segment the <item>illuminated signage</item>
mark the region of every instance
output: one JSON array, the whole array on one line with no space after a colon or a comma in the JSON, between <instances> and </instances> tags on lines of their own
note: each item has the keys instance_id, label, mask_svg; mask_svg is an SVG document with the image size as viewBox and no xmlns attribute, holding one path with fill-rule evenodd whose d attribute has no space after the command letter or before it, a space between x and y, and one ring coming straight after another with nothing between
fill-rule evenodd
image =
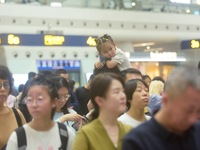
<instances>
[{"instance_id":1,"label":"illuminated signage","mask_svg":"<svg viewBox=\"0 0 200 150\"><path fill-rule=\"evenodd\" d=\"M199 48L200 46L200 42L196 40L192 40L191 43L191 48Z\"/></svg>"},{"instance_id":2,"label":"illuminated signage","mask_svg":"<svg viewBox=\"0 0 200 150\"><path fill-rule=\"evenodd\" d=\"M19 45L20 43L20 38L19 37L14 35L15 34L9 34L7 38L8 44L11 45Z\"/></svg>"},{"instance_id":3,"label":"illuminated signage","mask_svg":"<svg viewBox=\"0 0 200 150\"><path fill-rule=\"evenodd\" d=\"M73 70L80 70L81 65L81 61L79 60L38 60L36 61L38 70L53 70L58 69Z\"/></svg>"},{"instance_id":4,"label":"illuminated signage","mask_svg":"<svg viewBox=\"0 0 200 150\"><path fill-rule=\"evenodd\" d=\"M0 44L2 45L6 45L25 46L74 46L79 47L94 46L96 45L95 40L95 36L74 35L54 35L46 34L48 35L40 34L0 34Z\"/></svg>"},{"instance_id":5,"label":"illuminated signage","mask_svg":"<svg viewBox=\"0 0 200 150\"><path fill-rule=\"evenodd\" d=\"M183 56L179 55L175 52L164 52L160 53L156 52L149 52L151 53L146 53L141 55L141 53L134 53L134 55L129 58L129 61L132 62L179 62L186 61L186 58Z\"/></svg>"},{"instance_id":6,"label":"illuminated signage","mask_svg":"<svg viewBox=\"0 0 200 150\"><path fill-rule=\"evenodd\" d=\"M50 46L59 45L63 45L64 41L65 41L65 37L63 36L57 36L49 35L45 35L44 38L44 45Z\"/></svg>"},{"instance_id":7,"label":"illuminated signage","mask_svg":"<svg viewBox=\"0 0 200 150\"><path fill-rule=\"evenodd\" d=\"M91 37L92 36L89 36L86 42L86 44L88 44L90 46L96 46L95 38Z\"/></svg>"},{"instance_id":8,"label":"illuminated signage","mask_svg":"<svg viewBox=\"0 0 200 150\"><path fill-rule=\"evenodd\" d=\"M181 44L181 49L199 49L200 47L200 39L192 39L194 40L190 40L182 41Z\"/></svg>"},{"instance_id":9,"label":"illuminated signage","mask_svg":"<svg viewBox=\"0 0 200 150\"><path fill-rule=\"evenodd\" d=\"M168 52L158 53L150 52L150 58L153 59L159 59L157 58L162 59L176 59L177 57L177 53L175 52Z\"/></svg>"}]
</instances>

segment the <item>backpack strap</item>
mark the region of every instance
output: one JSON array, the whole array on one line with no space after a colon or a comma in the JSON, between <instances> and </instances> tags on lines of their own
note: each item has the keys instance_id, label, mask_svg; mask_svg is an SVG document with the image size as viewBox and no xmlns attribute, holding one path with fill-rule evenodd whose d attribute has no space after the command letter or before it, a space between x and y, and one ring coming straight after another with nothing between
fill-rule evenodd
<instances>
[{"instance_id":1,"label":"backpack strap","mask_svg":"<svg viewBox=\"0 0 200 150\"><path fill-rule=\"evenodd\" d=\"M18 112L16 109L17 108L12 107L12 109L14 113L18 126L18 127L22 126L22 122Z\"/></svg>"},{"instance_id":2,"label":"backpack strap","mask_svg":"<svg viewBox=\"0 0 200 150\"><path fill-rule=\"evenodd\" d=\"M59 131L61 142L61 148L60 146L59 150L66 150L68 142L68 131L65 125L62 123L56 122L58 123Z\"/></svg>"},{"instance_id":3,"label":"backpack strap","mask_svg":"<svg viewBox=\"0 0 200 150\"><path fill-rule=\"evenodd\" d=\"M17 137L18 146L18 150L26 150L27 143L25 130L23 126L20 127L15 130Z\"/></svg>"}]
</instances>

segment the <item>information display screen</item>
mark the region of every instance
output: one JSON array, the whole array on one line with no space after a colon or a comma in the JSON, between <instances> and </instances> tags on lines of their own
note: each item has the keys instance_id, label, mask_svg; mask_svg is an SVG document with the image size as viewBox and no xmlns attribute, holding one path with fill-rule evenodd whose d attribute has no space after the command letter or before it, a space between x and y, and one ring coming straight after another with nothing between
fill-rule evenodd
<instances>
[{"instance_id":1,"label":"information display screen","mask_svg":"<svg viewBox=\"0 0 200 150\"><path fill-rule=\"evenodd\" d=\"M73 71L78 70L79 72L81 65L81 61L79 60L36 60L38 70L40 71L45 70L53 70L60 69L71 70L75 70Z\"/></svg>"},{"instance_id":2,"label":"information display screen","mask_svg":"<svg viewBox=\"0 0 200 150\"><path fill-rule=\"evenodd\" d=\"M199 49L200 47L200 39L192 39L194 40L190 40L182 41L181 44L181 48L182 50L191 49Z\"/></svg>"},{"instance_id":3,"label":"information display screen","mask_svg":"<svg viewBox=\"0 0 200 150\"><path fill-rule=\"evenodd\" d=\"M80 47L89 46L96 46L95 39L98 36L91 36L73 35L55 35L31 34L0 34L0 45L8 45L13 46L11 45L20 46L82 46Z\"/></svg>"}]
</instances>

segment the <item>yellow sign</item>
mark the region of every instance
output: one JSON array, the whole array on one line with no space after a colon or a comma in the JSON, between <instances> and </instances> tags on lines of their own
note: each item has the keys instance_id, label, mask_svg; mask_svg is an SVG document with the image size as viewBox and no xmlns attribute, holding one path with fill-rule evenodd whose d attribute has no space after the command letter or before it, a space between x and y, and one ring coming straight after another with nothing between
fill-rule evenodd
<instances>
[{"instance_id":1,"label":"yellow sign","mask_svg":"<svg viewBox=\"0 0 200 150\"><path fill-rule=\"evenodd\" d=\"M12 34L9 34L7 40L8 40L8 44L13 45L19 45L20 43L20 38L19 37Z\"/></svg>"},{"instance_id":2,"label":"yellow sign","mask_svg":"<svg viewBox=\"0 0 200 150\"><path fill-rule=\"evenodd\" d=\"M199 41L195 40L192 40L191 43L191 48L199 48L200 46L200 45Z\"/></svg>"},{"instance_id":3,"label":"yellow sign","mask_svg":"<svg viewBox=\"0 0 200 150\"><path fill-rule=\"evenodd\" d=\"M44 38L44 45L51 46L59 45L63 45L63 44L65 41L65 37L63 36L57 36L49 35L45 35Z\"/></svg>"},{"instance_id":4,"label":"yellow sign","mask_svg":"<svg viewBox=\"0 0 200 150\"><path fill-rule=\"evenodd\" d=\"M2 39L0 37L0 44L2 44Z\"/></svg>"},{"instance_id":5,"label":"yellow sign","mask_svg":"<svg viewBox=\"0 0 200 150\"><path fill-rule=\"evenodd\" d=\"M92 36L89 36L86 42L86 44L88 44L90 46L96 46L95 38L91 37Z\"/></svg>"}]
</instances>

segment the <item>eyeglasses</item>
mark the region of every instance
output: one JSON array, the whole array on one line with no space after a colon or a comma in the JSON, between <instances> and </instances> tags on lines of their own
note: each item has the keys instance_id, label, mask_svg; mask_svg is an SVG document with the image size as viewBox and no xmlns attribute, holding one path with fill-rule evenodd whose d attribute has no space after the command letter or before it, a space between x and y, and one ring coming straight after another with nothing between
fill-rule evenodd
<instances>
[{"instance_id":1,"label":"eyeglasses","mask_svg":"<svg viewBox=\"0 0 200 150\"><path fill-rule=\"evenodd\" d=\"M58 99L58 101L62 101L64 99L66 101L72 96L68 94L67 94L63 96L59 96Z\"/></svg>"},{"instance_id":2,"label":"eyeglasses","mask_svg":"<svg viewBox=\"0 0 200 150\"><path fill-rule=\"evenodd\" d=\"M4 88L5 89L9 89L10 87L8 82L1 82L0 85L0 90L3 86Z\"/></svg>"},{"instance_id":3,"label":"eyeglasses","mask_svg":"<svg viewBox=\"0 0 200 150\"><path fill-rule=\"evenodd\" d=\"M35 101L37 105L42 105L44 103L45 99L43 97L39 97L35 99L34 99L30 97L26 97L25 99L25 103L30 106L34 104L34 100Z\"/></svg>"}]
</instances>

